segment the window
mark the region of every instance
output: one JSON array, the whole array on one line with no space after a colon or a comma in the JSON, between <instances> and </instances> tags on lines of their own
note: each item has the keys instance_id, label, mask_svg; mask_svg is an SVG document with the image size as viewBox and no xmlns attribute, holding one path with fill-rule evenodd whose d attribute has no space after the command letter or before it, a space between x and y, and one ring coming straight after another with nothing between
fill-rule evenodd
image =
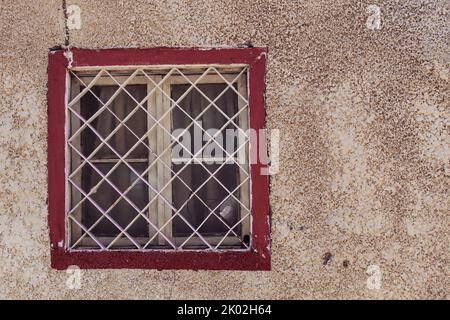
<instances>
[{"instance_id":1,"label":"window","mask_svg":"<svg viewBox=\"0 0 450 320\"><path fill-rule=\"evenodd\" d=\"M267 177L261 174L262 163L250 155L264 146L265 142L252 137L252 130L263 130L264 118L263 101L265 50L252 48L211 50L189 49L157 49L73 50L70 67L63 51L51 52L49 57L49 218L53 267L61 269L73 264L86 268L115 268L269 269L270 265L268 223L268 192Z\"/></svg>"}]
</instances>

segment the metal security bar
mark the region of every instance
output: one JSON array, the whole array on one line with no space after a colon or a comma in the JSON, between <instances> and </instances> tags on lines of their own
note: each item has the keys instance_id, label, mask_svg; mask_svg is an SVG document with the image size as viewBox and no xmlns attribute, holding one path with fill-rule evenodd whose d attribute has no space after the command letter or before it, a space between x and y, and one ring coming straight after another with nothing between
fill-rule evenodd
<instances>
[{"instance_id":1,"label":"metal security bar","mask_svg":"<svg viewBox=\"0 0 450 320\"><path fill-rule=\"evenodd\" d=\"M246 250L250 248L251 231L249 155L247 80L247 69L245 65L219 65L197 66L178 66L81 68L70 70L70 94L67 105L66 142L67 168L67 207L66 218L70 250L233 250ZM191 144L186 145L185 136L192 132L201 132L200 148L192 150ZM236 134L228 141L233 141L231 149L224 145L223 132L231 130ZM221 125L217 128L202 128L201 121ZM174 148L183 152L183 156L173 156ZM215 155L203 155L209 149L214 149ZM175 123L185 123L181 128L175 128Z\"/></svg>"}]
</instances>

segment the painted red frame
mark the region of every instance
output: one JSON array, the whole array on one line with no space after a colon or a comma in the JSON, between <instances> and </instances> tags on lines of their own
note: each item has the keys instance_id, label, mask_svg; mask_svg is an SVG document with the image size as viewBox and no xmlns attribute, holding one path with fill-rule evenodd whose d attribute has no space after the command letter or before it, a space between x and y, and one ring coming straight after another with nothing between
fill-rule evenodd
<instances>
[{"instance_id":1,"label":"painted red frame","mask_svg":"<svg viewBox=\"0 0 450 320\"><path fill-rule=\"evenodd\" d=\"M62 50L49 52L48 79L48 194L49 224L51 248L51 267L61 270L73 265L86 269L119 268L165 269L251 270L271 270L270 249L268 175L261 175L261 169L267 165L261 163L251 164L252 238L250 251L209 252L205 251L107 251L69 251L65 249L65 124L66 82L68 74L68 62ZM150 49L110 49L98 50L72 49L73 59L72 67L91 66L158 65L197 64L248 64L250 127L255 130L264 129L265 113L264 101L266 52L265 48L209 49L191 48L187 49L175 48L152 48ZM258 141L258 147L265 147L265 141Z\"/></svg>"}]
</instances>

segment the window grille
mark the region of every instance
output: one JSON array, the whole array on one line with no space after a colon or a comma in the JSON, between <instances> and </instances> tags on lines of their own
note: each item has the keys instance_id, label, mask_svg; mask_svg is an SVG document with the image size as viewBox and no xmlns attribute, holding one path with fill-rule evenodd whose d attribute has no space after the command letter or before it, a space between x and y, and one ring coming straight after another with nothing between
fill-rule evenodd
<instances>
[{"instance_id":1,"label":"window grille","mask_svg":"<svg viewBox=\"0 0 450 320\"><path fill-rule=\"evenodd\" d=\"M66 230L69 250L214 250L249 250L251 233L249 154L249 125L246 65L173 65L175 66L82 67L69 70L70 90L66 111Z\"/></svg>"}]
</instances>

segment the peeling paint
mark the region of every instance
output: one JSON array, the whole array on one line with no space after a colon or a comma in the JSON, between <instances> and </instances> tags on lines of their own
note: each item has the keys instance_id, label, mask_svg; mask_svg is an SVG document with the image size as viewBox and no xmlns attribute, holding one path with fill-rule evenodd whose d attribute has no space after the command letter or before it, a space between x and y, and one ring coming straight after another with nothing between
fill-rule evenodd
<instances>
[{"instance_id":1,"label":"peeling paint","mask_svg":"<svg viewBox=\"0 0 450 320\"><path fill-rule=\"evenodd\" d=\"M367 13L371 14L370 15L367 19L366 23L366 27L371 30L380 30L381 28L381 10L379 6L377 5L369 5L367 8Z\"/></svg>"}]
</instances>

